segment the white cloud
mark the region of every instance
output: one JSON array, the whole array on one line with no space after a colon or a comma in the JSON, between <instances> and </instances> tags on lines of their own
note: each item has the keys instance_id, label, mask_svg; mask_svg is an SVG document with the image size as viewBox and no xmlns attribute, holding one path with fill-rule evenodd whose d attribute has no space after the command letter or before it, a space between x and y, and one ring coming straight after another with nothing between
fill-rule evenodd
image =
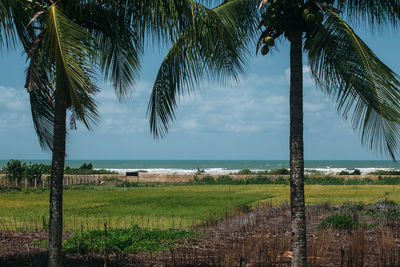
<instances>
[{"instance_id":1,"label":"white cloud","mask_svg":"<svg viewBox=\"0 0 400 267\"><path fill-rule=\"evenodd\" d=\"M27 128L32 127L31 117L30 110L30 106L27 93L25 90L8 87L0 86L0 95L1 93L0 102L0 131L4 132L13 131L17 131L21 132L26 131Z\"/></svg>"},{"instance_id":2,"label":"white cloud","mask_svg":"<svg viewBox=\"0 0 400 267\"><path fill-rule=\"evenodd\" d=\"M3 111L5 109L9 111L21 111L25 109L26 109L26 105L28 104L28 95L25 90L21 89L17 89L9 87L0 86L0 91L1 95L0 100L0 107Z\"/></svg>"}]
</instances>

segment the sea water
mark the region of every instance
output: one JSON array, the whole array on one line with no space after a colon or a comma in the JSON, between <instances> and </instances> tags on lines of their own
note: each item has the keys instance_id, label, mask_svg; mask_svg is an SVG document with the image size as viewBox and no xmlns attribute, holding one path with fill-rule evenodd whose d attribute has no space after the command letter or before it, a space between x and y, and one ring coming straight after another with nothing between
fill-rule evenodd
<instances>
[{"instance_id":1,"label":"sea water","mask_svg":"<svg viewBox=\"0 0 400 267\"><path fill-rule=\"evenodd\" d=\"M289 160L91 160L87 160L66 160L66 166L77 168L84 163L91 163L95 169L104 169L116 171L120 173L124 173L128 171L135 171L142 170L149 173L168 174L191 174L196 173L198 169L202 170L206 173L213 174L225 174L234 173L244 169L249 169L253 171L269 170L283 168L289 168ZM306 170L315 170L327 173L336 173L344 170L351 171L358 168L362 173L372 172L378 170L400 170L400 164L392 161L362 160L305 160L305 166ZM24 162L51 164L51 161L41 160L20 160ZM0 168L6 167L7 160L0 160Z\"/></svg>"}]
</instances>

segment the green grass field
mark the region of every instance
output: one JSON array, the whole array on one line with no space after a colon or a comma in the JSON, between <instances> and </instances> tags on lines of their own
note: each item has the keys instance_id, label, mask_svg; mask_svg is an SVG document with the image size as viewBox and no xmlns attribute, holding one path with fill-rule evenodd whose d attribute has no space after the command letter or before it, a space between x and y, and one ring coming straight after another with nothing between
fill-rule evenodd
<instances>
[{"instance_id":1,"label":"green grass field","mask_svg":"<svg viewBox=\"0 0 400 267\"><path fill-rule=\"evenodd\" d=\"M200 223L213 216L222 216L237 206L251 205L259 201L270 201L275 204L279 204L289 199L289 185L196 185L190 186L142 187L126 189L120 188L83 187L79 190L64 190L64 230L91 229L101 229L106 221L113 227L127 227L135 224L142 226L158 228L179 227L189 227ZM0 229L16 230L23 229L41 229L46 227L48 216L48 191L27 193L23 192L0 193ZM319 185L310 185L305 187L307 203L315 203L328 202L338 204L348 201L370 203L387 198L400 204L400 185L323 186Z\"/></svg>"}]
</instances>

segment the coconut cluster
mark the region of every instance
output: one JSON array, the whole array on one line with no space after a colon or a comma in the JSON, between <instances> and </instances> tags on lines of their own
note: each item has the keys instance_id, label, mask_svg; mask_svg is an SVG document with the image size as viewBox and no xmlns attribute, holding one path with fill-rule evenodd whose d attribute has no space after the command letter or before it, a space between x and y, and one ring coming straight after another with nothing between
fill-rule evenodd
<instances>
[{"instance_id":1,"label":"coconut cluster","mask_svg":"<svg viewBox=\"0 0 400 267\"><path fill-rule=\"evenodd\" d=\"M274 39L278 38L282 33L286 38L290 39L292 33L299 32L311 33L315 26L322 23L324 19L322 4L311 1L304 3L299 1L287 0L282 0L280 1L272 1L267 3L264 7L262 15L262 20L259 26L265 28L260 37L260 42L262 42L261 53L265 56L269 51L271 46L274 46ZM327 4L332 0L328 0L322 3Z\"/></svg>"}]
</instances>

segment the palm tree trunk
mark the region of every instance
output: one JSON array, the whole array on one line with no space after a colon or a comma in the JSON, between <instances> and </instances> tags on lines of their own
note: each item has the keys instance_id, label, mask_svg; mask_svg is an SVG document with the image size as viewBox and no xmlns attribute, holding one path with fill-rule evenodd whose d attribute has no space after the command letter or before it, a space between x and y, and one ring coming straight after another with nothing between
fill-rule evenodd
<instances>
[{"instance_id":1,"label":"palm tree trunk","mask_svg":"<svg viewBox=\"0 0 400 267\"><path fill-rule=\"evenodd\" d=\"M63 222L62 213L63 189L63 179L64 169L65 153L66 131L66 106L60 98L59 92L58 94L56 90L55 99L55 112L54 133L52 161L50 184L50 208L49 231L49 266L54 267L58 267L62 265L61 249L62 243L62 220Z\"/></svg>"},{"instance_id":2,"label":"palm tree trunk","mask_svg":"<svg viewBox=\"0 0 400 267\"><path fill-rule=\"evenodd\" d=\"M290 192L291 212L292 234L292 267L306 266L307 260L306 237L305 210L304 185L304 166L303 131L303 81L302 58L302 33L295 33L290 40L290 172Z\"/></svg>"}]
</instances>

